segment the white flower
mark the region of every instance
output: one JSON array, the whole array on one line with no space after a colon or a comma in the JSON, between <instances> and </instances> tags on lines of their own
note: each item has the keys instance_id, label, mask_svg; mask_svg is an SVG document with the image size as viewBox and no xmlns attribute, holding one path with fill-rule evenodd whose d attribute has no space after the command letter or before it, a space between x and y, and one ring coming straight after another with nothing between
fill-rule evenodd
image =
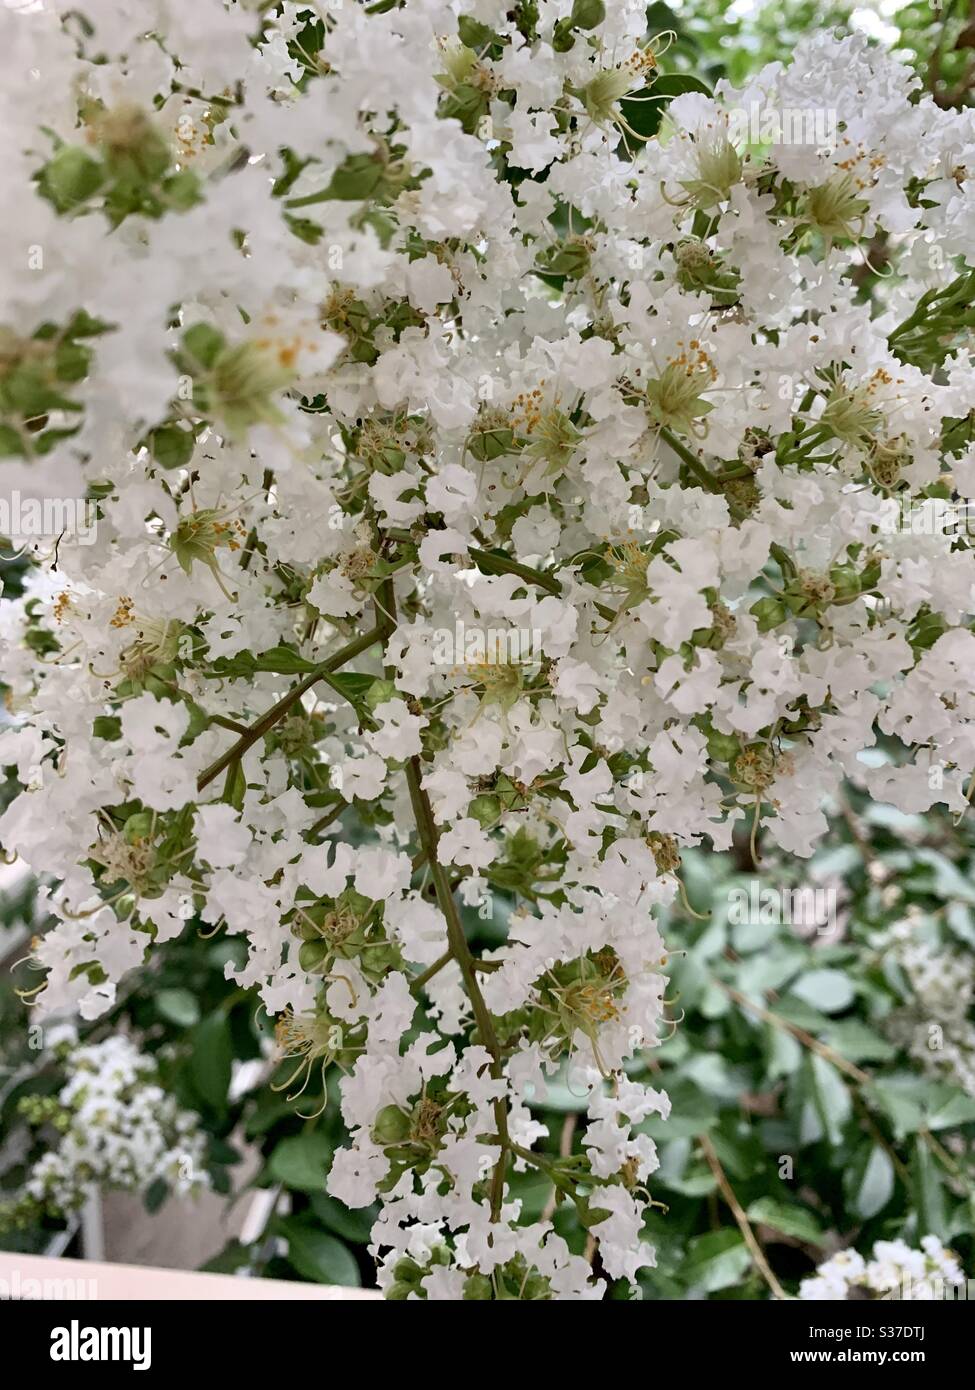
<instances>
[{"instance_id":1,"label":"white flower","mask_svg":"<svg viewBox=\"0 0 975 1390\"><path fill-rule=\"evenodd\" d=\"M243 861L251 845L251 834L232 807L218 804L201 807L196 811L195 830L199 854L215 869L233 867Z\"/></svg>"}]
</instances>

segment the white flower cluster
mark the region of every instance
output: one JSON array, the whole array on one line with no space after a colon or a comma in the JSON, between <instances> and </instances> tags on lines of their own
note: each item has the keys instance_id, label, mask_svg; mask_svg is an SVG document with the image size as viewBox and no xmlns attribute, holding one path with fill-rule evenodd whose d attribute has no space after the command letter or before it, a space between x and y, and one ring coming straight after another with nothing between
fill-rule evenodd
<instances>
[{"instance_id":1,"label":"white flower cluster","mask_svg":"<svg viewBox=\"0 0 975 1390\"><path fill-rule=\"evenodd\" d=\"M841 1251L818 1267L815 1275L801 1281L798 1295L801 1300L833 1301L859 1297L892 1298L899 1301L930 1301L952 1296L947 1290L965 1285L965 1277L956 1256L933 1235L922 1237L920 1249L913 1249L902 1239L876 1242L869 1261L853 1249Z\"/></svg>"},{"instance_id":2,"label":"white flower cluster","mask_svg":"<svg viewBox=\"0 0 975 1390\"><path fill-rule=\"evenodd\" d=\"M924 936L924 919L919 912L896 922L873 938L873 945L901 967L913 997L885 1020L885 1031L892 1041L903 1047L928 1075L954 1083L970 1095L975 1096L975 1026L970 1019L975 993L970 956L958 950L941 947Z\"/></svg>"},{"instance_id":3,"label":"white flower cluster","mask_svg":"<svg viewBox=\"0 0 975 1390\"><path fill-rule=\"evenodd\" d=\"M657 1039L666 959L651 913L676 893L683 847L728 848L737 823L803 857L828 829L821 805L843 779L912 813L941 802L960 812L975 763L975 558L965 538L898 528L904 498L975 496L970 312L975 215L975 116L939 109L905 68L862 39L817 35L739 90L690 82L668 105L654 89L667 37L647 34L644 0L411 0L407 5L84 0L61 20L46 6L0 14L9 77L3 96L3 322L0 328L0 468L22 497L87 501L91 524L61 527L0 619L11 730L0 736L0 765L15 766L24 790L0 819L2 845L59 880L47 906L58 921L36 947L41 1006L97 1017L112 1004L119 979L195 916L247 941L239 984L258 988L303 1087L334 1061L352 1141L330 1172L331 1192L353 1206L384 1199L375 1239L391 1297L598 1298L607 1286L545 1221L522 1225L510 1171L538 1167L594 1237L604 1275L629 1281L654 1255L640 1235L656 1153L639 1125L668 1100L626 1078L625 1062ZM530 1110L559 1068L590 1099L581 1152L554 1156ZM833 143L746 142L739 115L754 108L830 112ZM482 957L470 951L463 919L509 911L504 945ZM868 246L882 246L887 275L874 302L861 292ZM348 844L338 818L368 829Z\"/></svg>"},{"instance_id":4,"label":"white flower cluster","mask_svg":"<svg viewBox=\"0 0 975 1390\"><path fill-rule=\"evenodd\" d=\"M161 1180L177 1195L196 1194L210 1185L205 1165L206 1135L194 1113L181 1109L174 1097L160 1086L155 1062L124 1037L116 1036L95 1044L73 1047L63 1061L67 1080L57 1097L57 1109L42 1115L62 1133L58 1143L35 1162L24 1185L27 1197L50 1213L62 1214L80 1208L91 1192L109 1187L143 1194L155 1182Z\"/></svg>"}]
</instances>

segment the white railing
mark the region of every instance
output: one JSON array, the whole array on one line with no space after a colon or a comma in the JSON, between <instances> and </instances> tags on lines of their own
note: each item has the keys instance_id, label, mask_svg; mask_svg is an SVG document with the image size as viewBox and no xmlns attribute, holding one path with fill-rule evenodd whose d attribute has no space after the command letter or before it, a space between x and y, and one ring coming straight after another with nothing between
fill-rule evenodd
<instances>
[{"instance_id":1,"label":"white railing","mask_svg":"<svg viewBox=\"0 0 975 1390\"><path fill-rule=\"evenodd\" d=\"M0 1299L42 1300L191 1301L223 1300L326 1301L377 1300L382 1297L377 1291L308 1283L256 1278L242 1279L226 1275L0 1252Z\"/></svg>"}]
</instances>

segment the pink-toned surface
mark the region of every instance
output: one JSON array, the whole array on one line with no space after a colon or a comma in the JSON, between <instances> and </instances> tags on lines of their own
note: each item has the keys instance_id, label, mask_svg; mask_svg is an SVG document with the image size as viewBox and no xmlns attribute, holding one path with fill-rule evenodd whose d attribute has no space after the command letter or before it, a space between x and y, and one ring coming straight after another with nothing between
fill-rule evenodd
<instances>
[{"instance_id":1,"label":"pink-toned surface","mask_svg":"<svg viewBox=\"0 0 975 1390\"><path fill-rule=\"evenodd\" d=\"M191 1301L220 1300L325 1301L379 1299L379 1292L306 1283L248 1278L156 1268L44 1257L0 1252L0 1292L4 1297L136 1301L144 1300Z\"/></svg>"}]
</instances>

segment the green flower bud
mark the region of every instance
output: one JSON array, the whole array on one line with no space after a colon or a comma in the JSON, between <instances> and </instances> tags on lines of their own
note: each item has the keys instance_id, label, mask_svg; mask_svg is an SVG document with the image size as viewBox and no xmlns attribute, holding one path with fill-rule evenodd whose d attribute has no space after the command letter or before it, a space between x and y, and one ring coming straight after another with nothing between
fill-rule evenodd
<instances>
[{"instance_id":1,"label":"green flower bud","mask_svg":"<svg viewBox=\"0 0 975 1390\"><path fill-rule=\"evenodd\" d=\"M729 763L739 755L741 751L740 739L735 735L724 734L713 729L708 735L707 743L709 756L714 762Z\"/></svg>"},{"instance_id":2,"label":"green flower bud","mask_svg":"<svg viewBox=\"0 0 975 1390\"><path fill-rule=\"evenodd\" d=\"M105 171L103 165L84 149L78 146L63 145L46 165L41 176L41 187L59 212L65 212L87 200L101 187L105 179Z\"/></svg>"},{"instance_id":3,"label":"green flower bud","mask_svg":"<svg viewBox=\"0 0 975 1390\"><path fill-rule=\"evenodd\" d=\"M366 973L373 976L378 976L383 974L398 961L398 949L389 943L366 946L360 953L359 957L361 966Z\"/></svg>"},{"instance_id":4,"label":"green flower bud","mask_svg":"<svg viewBox=\"0 0 975 1390\"><path fill-rule=\"evenodd\" d=\"M592 30L604 22L606 15L606 9L604 0L574 0L570 16L570 23L574 26L584 30Z\"/></svg>"},{"instance_id":5,"label":"green flower bud","mask_svg":"<svg viewBox=\"0 0 975 1390\"><path fill-rule=\"evenodd\" d=\"M397 1144L409 1136L411 1125L410 1117L396 1105L388 1105L381 1110L377 1116L372 1128L372 1137L375 1142L383 1146Z\"/></svg>"},{"instance_id":6,"label":"green flower bud","mask_svg":"<svg viewBox=\"0 0 975 1390\"><path fill-rule=\"evenodd\" d=\"M464 1285L462 1297L464 1301L491 1301L493 1294L492 1284L488 1277L479 1272L468 1277Z\"/></svg>"},{"instance_id":7,"label":"green flower bud","mask_svg":"<svg viewBox=\"0 0 975 1390\"><path fill-rule=\"evenodd\" d=\"M841 564L831 568L829 572L829 581L833 587L837 598L844 598L860 593L860 577L855 567L850 564Z\"/></svg>"},{"instance_id":8,"label":"green flower bud","mask_svg":"<svg viewBox=\"0 0 975 1390\"><path fill-rule=\"evenodd\" d=\"M552 38L552 47L555 52L561 53L570 51L575 46L576 38L573 32L571 18L562 18L555 22Z\"/></svg>"},{"instance_id":9,"label":"green flower bud","mask_svg":"<svg viewBox=\"0 0 975 1390\"><path fill-rule=\"evenodd\" d=\"M749 611L756 618L759 631L766 632L778 626L788 618L788 612L784 604L778 599L771 597L767 597L757 601Z\"/></svg>"},{"instance_id":10,"label":"green flower bud","mask_svg":"<svg viewBox=\"0 0 975 1390\"><path fill-rule=\"evenodd\" d=\"M588 272L591 261L591 246L585 238L573 238L561 246L554 248L545 263L545 271L550 274L574 280L580 279Z\"/></svg>"},{"instance_id":11,"label":"green flower bud","mask_svg":"<svg viewBox=\"0 0 975 1390\"><path fill-rule=\"evenodd\" d=\"M125 822L123 829L123 836L128 843L132 844L149 838L152 832L154 817L152 812L143 811L129 816Z\"/></svg>"},{"instance_id":12,"label":"green flower bud","mask_svg":"<svg viewBox=\"0 0 975 1390\"><path fill-rule=\"evenodd\" d=\"M513 429L506 426L479 428L468 437L467 450L477 462L489 462L515 451L516 445Z\"/></svg>"},{"instance_id":13,"label":"green flower bud","mask_svg":"<svg viewBox=\"0 0 975 1390\"><path fill-rule=\"evenodd\" d=\"M310 973L315 972L325 961L328 955L329 949L328 942L318 939L304 941L299 950L299 963L302 969Z\"/></svg>"},{"instance_id":14,"label":"green flower bud","mask_svg":"<svg viewBox=\"0 0 975 1390\"><path fill-rule=\"evenodd\" d=\"M497 796L489 794L480 794L473 799L468 809L468 814L475 819L485 829L495 824L501 813L501 802Z\"/></svg>"}]
</instances>

